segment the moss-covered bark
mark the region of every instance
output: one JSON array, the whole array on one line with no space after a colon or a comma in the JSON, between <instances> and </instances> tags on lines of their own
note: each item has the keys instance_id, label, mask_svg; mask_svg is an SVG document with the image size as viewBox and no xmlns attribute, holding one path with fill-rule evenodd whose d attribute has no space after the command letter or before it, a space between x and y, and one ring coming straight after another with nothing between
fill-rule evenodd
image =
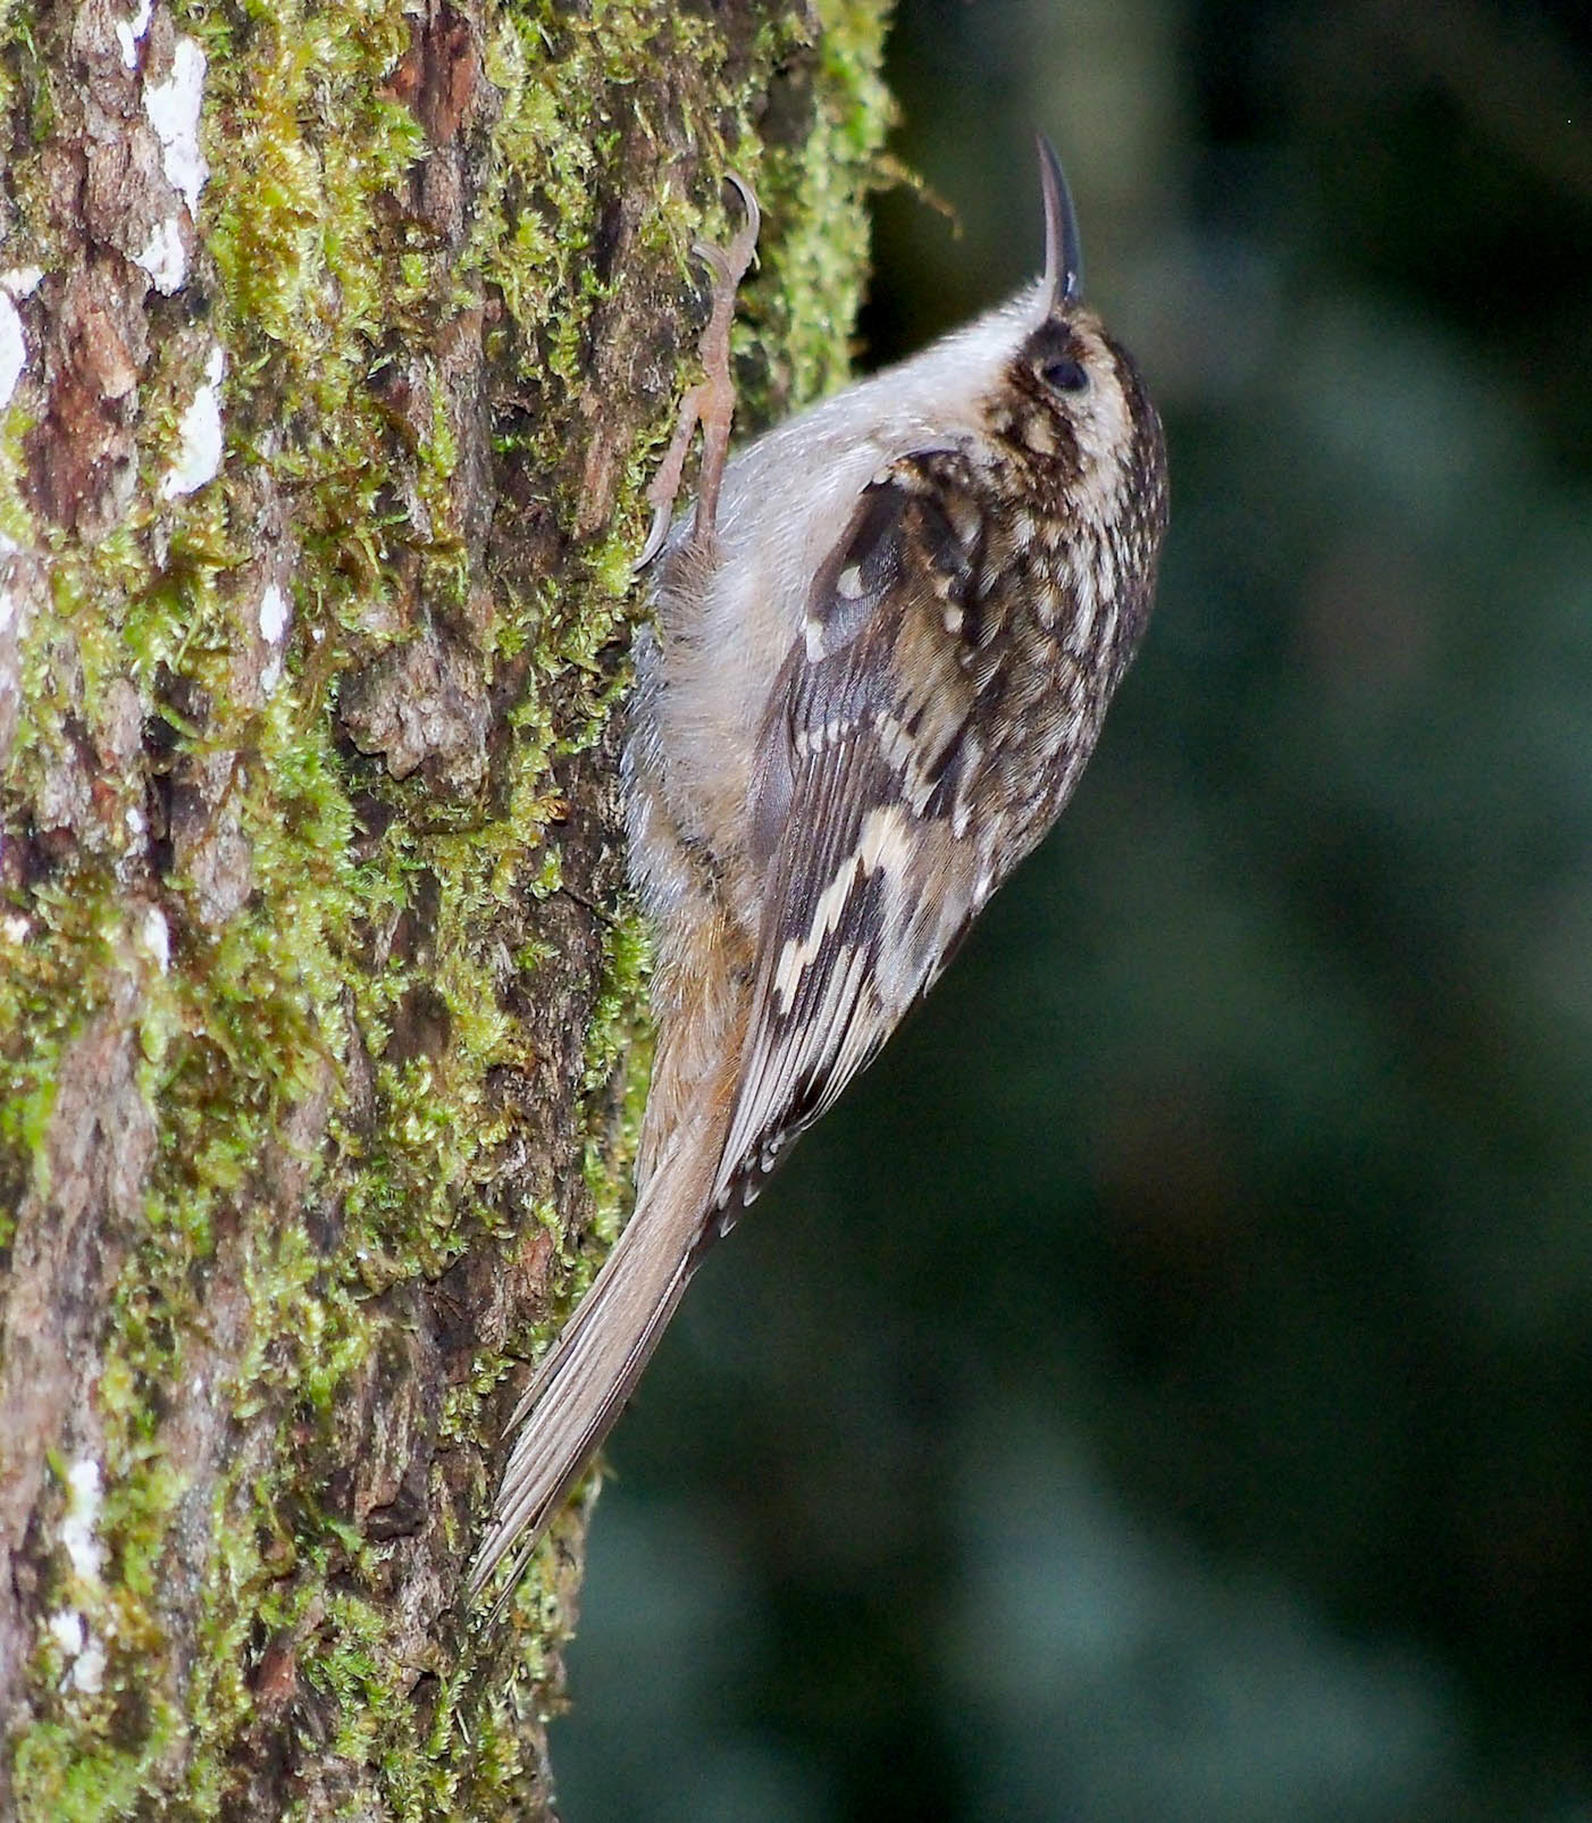
<instances>
[{"instance_id":1,"label":"moss-covered bark","mask_svg":"<svg viewBox=\"0 0 1592 1823\"><path fill-rule=\"evenodd\" d=\"M117 1816L538 1817L550 1803L543 1730L578 1589L583 1513L572 1513L541 1551L511 1621L485 1635L458 1608L459 1581L496 1472L498 1431L524 1363L581 1287L620 1216L643 1063L634 1045L645 947L624 900L613 770L640 496L702 317L690 241L723 230L723 170L747 175L765 206L764 262L738 330L752 411L771 415L840 376L862 259L861 195L879 144L881 0L493 4L88 0L0 9L0 1462L0 1814L37 1822Z\"/></svg>"}]
</instances>

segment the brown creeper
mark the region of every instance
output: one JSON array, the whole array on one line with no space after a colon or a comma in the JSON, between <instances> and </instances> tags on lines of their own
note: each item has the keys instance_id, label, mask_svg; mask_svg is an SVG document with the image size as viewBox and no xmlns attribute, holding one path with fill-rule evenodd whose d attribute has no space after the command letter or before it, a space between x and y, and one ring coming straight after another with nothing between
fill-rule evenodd
<instances>
[{"instance_id":1,"label":"brown creeper","mask_svg":"<svg viewBox=\"0 0 1592 1823\"><path fill-rule=\"evenodd\" d=\"M968 923L1056 819L1077 781L1149 614L1168 502L1162 429L1133 362L1082 303L1077 222L1057 157L1041 140L1046 236L1045 276L1007 304L894 368L854 385L762 437L724 466L729 411L728 326L736 284L752 251L756 214L726 256L709 250L719 283L703 350L709 383L692 395L662 483L670 497L696 415L708 426L698 513L674 522L654 581L655 630L641 634L625 770L632 875L655 931L656 1061L641 1143L635 1215L514 1414L520 1428L471 1585L477 1590L511 1547L531 1548L624 1406L705 1249L730 1228L797 1134L826 1111L940 973Z\"/></svg>"}]
</instances>

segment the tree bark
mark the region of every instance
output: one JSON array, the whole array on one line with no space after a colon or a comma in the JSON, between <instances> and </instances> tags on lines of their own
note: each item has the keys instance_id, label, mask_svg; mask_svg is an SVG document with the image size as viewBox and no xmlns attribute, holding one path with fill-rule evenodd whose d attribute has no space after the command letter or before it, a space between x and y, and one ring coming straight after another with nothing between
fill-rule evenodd
<instances>
[{"instance_id":1,"label":"tree bark","mask_svg":"<svg viewBox=\"0 0 1592 1823\"><path fill-rule=\"evenodd\" d=\"M691 240L725 232L725 169L746 175L764 203L763 268L742 309L742 398L767 418L840 378L863 259L862 206L887 111L877 77L884 0L504 4L82 3L15 7L0 28L0 1521L0 1817L538 1817L552 1814L544 1731L574 1620L588 1498L556 1527L506 1624L485 1630L459 1607L460 1581L497 1475L501 1425L534 1355L588 1280L621 1217L646 1062L638 1034L646 945L625 898L615 767L643 483L664 439L705 308Z\"/></svg>"}]
</instances>

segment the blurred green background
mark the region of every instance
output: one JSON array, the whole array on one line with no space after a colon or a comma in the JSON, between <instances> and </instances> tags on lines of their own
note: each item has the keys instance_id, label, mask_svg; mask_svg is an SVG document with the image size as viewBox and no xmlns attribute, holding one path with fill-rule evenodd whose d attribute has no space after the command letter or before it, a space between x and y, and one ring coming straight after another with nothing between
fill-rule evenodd
<instances>
[{"instance_id":1,"label":"blurred green background","mask_svg":"<svg viewBox=\"0 0 1592 1823\"><path fill-rule=\"evenodd\" d=\"M1175 504L1156 621L1060 830L997 901L941 988L706 1268L612 1447L571 1673L576 1706L552 1738L567 1823L1203 1822L1592 1818L1592 7L1481 0L903 0L888 67L904 116L894 144L961 223L900 188L881 198L864 364L891 359L1002 296L1038 267L1037 124L1062 150L1083 220L1091 296L1138 354L1168 422Z\"/></svg>"}]
</instances>

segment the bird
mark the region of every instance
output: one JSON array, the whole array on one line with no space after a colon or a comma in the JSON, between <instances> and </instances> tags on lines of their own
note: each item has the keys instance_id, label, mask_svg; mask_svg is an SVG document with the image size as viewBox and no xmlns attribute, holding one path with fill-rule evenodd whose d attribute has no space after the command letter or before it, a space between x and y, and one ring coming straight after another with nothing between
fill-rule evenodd
<instances>
[{"instance_id":1,"label":"bird","mask_svg":"<svg viewBox=\"0 0 1592 1823\"><path fill-rule=\"evenodd\" d=\"M1038 136L1045 230L1044 272L1011 299L899 364L857 381L730 454L730 316L759 229L755 196L737 177L747 222L727 249L697 246L716 283L701 349L706 379L689 392L653 491L651 623L638 634L623 770L630 876L653 937L654 1066L638 1151L634 1214L518 1403L499 1493L468 1581L472 1599L512 1553L516 1576L617 1419L706 1251L728 1232L801 1133L827 1111L937 977L991 894L1049 830L1073 791L1149 617L1169 506L1162 425L1135 363L1085 303L1079 222L1057 153ZM697 421L705 434L695 511L671 512Z\"/></svg>"}]
</instances>

